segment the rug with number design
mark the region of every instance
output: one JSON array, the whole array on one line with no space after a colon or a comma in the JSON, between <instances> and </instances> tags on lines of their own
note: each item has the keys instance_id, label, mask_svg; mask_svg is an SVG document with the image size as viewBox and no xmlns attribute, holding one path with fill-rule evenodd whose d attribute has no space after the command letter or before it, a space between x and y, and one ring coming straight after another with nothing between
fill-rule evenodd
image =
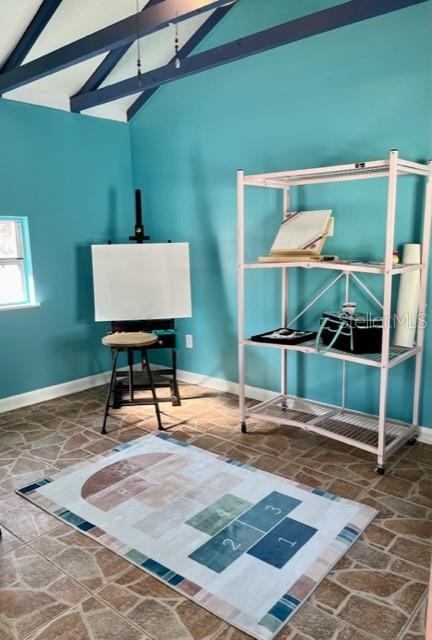
<instances>
[{"instance_id":1,"label":"rug with number design","mask_svg":"<svg viewBox=\"0 0 432 640\"><path fill-rule=\"evenodd\" d=\"M299 608L375 516L377 512L371 508L291 481L179 441L166 434L151 434L18 490L20 495L119 554L230 624L260 640L270 640Z\"/></svg>"}]
</instances>

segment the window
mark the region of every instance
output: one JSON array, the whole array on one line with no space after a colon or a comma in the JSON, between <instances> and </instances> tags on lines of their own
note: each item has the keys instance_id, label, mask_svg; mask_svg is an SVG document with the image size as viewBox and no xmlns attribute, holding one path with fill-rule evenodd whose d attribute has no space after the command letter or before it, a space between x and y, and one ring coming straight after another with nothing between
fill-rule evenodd
<instances>
[{"instance_id":1,"label":"window","mask_svg":"<svg viewBox=\"0 0 432 640\"><path fill-rule=\"evenodd\" d=\"M0 217L0 308L16 307L35 304L34 287L27 218L21 217Z\"/></svg>"}]
</instances>

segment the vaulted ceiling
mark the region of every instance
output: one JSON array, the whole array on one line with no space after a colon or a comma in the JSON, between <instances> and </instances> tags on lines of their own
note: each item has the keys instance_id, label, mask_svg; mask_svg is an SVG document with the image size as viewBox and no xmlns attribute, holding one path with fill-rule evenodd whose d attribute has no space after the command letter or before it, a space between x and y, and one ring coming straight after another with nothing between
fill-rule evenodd
<instances>
[{"instance_id":1,"label":"vaulted ceiling","mask_svg":"<svg viewBox=\"0 0 432 640\"><path fill-rule=\"evenodd\" d=\"M198 53L194 51L217 23L239 2L247 5L248 0L0 0L0 94L3 99L10 99L122 121L129 121L161 85L277 47L431 0L335 0L320 11L305 15ZM298 7L307 9L307 4L300 0ZM138 52L141 63L140 73L137 69ZM174 48L177 33L178 49ZM266 4L272 0L260 0Z\"/></svg>"},{"instance_id":2,"label":"vaulted ceiling","mask_svg":"<svg viewBox=\"0 0 432 640\"><path fill-rule=\"evenodd\" d=\"M76 40L135 14L137 5L136 0L59 0L55 3L49 1L51 11L58 5L22 61L25 64ZM70 111L70 97L78 93L109 55L108 52L62 70L3 94L3 98L16 100ZM0 72L34 20L41 11L46 0L0 0ZM140 39L142 73L166 65L174 56L175 27L169 26ZM137 71L137 42L133 42L99 86L103 87L135 75ZM88 115L126 121L128 109L132 107L140 94L139 93L82 111ZM180 48L184 45L210 17L214 11L207 11L179 23L178 28ZM139 0L140 10L149 5L149 0Z\"/></svg>"}]
</instances>

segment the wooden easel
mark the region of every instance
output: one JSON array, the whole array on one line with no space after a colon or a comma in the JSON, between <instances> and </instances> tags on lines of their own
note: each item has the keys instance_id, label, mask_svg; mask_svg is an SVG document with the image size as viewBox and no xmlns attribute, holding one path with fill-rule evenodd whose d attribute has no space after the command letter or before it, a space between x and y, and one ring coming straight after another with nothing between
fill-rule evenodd
<instances>
[{"instance_id":1,"label":"wooden easel","mask_svg":"<svg viewBox=\"0 0 432 640\"><path fill-rule=\"evenodd\" d=\"M161 375L154 375L154 386L157 388L169 387L171 391L170 398L158 400L161 402L171 401L173 406L181 406L181 401L177 378L176 337L175 319L155 319L153 320L121 321L116 321L111 323L113 332L127 332L138 331L153 332L158 335L158 341L147 349L167 349L171 350L171 367L162 369ZM142 214L142 206L141 189L135 189L135 216L134 235L129 236L129 240L141 244L145 241L150 240L150 236L145 235ZM149 382L142 379L141 383L134 384L135 390L150 390ZM116 386L118 388L117 397L114 397L114 408L119 405L120 398L118 396L122 391L122 384ZM123 373L119 372L116 375L118 380L123 377ZM142 368L144 371L143 361L142 359Z\"/></svg>"}]
</instances>

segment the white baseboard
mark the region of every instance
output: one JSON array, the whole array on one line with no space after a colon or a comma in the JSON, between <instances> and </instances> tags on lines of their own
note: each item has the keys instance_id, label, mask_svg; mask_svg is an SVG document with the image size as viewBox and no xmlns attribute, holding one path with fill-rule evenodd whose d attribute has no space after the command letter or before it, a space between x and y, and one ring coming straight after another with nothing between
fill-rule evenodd
<instances>
[{"instance_id":1,"label":"white baseboard","mask_svg":"<svg viewBox=\"0 0 432 640\"><path fill-rule=\"evenodd\" d=\"M420 426L419 429L419 434L418 441L423 443L426 444L432 445L432 428L431 428Z\"/></svg>"},{"instance_id":2,"label":"white baseboard","mask_svg":"<svg viewBox=\"0 0 432 640\"><path fill-rule=\"evenodd\" d=\"M5 398L0 400L0 413L9 411L74 393L102 385L108 382L110 375L109 371L56 385ZM222 392L238 395L238 383L219 378L194 373L178 369L177 374L180 381L192 384L203 386ZM260 401L265 401L273 398L278 394L272 391L252 386L246 384L246 397ZM432 428L419 427L419 442L432 445ZM167 367L155 364L153 368L162 370Z\"/></svg>"},{"instance_id":3,"label":"white baseboard","mask_svg":"<svg viewBox=\"0 0 432 640\"><path fill-rule=\"evenodd\" d=\"M63 396L68 395L104 384L109 380L110 372L106 372L98 374L43 388L5 398L0 400L0 413L14 410Z\"/></svg>"}]
</instances>

